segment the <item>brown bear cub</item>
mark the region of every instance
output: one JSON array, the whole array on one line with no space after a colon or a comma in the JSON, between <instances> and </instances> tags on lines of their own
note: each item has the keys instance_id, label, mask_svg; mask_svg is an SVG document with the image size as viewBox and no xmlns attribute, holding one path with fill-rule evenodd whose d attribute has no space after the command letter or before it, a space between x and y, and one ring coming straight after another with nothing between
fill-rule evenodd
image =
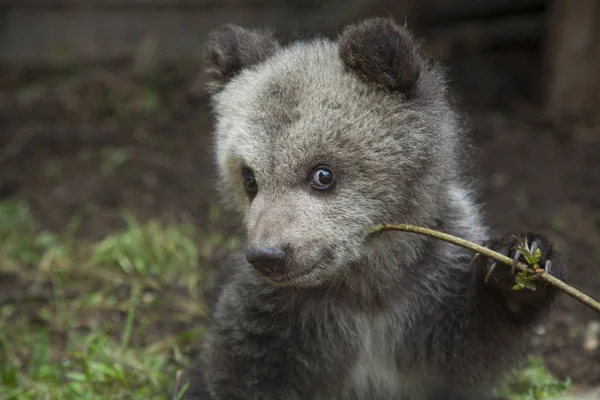
<instances>
[{"instance_id":1,"label":"brown bear cub","mask_svg":"<svg viewBox=\"0 0 600 400\"><path fill-rule=\"evenodd\" d=\"M423 57L409 32L389 19L373 18L346 28L336 40L317 38L281 46L270 33L228 25L211 32L206 51L208 83L216 118L215 151L223 200L239 213L246 235L246 245L220 293L202 355L188 375L190 386L184 399L241 400L489 400L491 390L522 357L527 336L548 312L557 290L536 281L537 290L513 291L515 272L478 256L453 245L411 233L389 233L369 237L366 230L381 223L410 223L450 233L518 259L513 235L490 239L466 177L461 160L468 148L459 120L448 97L443 70ZM541 249L541 267L563 280L566 268L545 236L522 233L530 247Z\"/></svg>"}]
</instances>

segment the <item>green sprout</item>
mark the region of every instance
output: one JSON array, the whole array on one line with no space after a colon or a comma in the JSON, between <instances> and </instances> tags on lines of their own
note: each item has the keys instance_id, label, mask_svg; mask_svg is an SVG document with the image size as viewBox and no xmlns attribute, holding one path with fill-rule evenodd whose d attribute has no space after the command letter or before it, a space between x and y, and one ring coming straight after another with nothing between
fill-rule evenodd
<instances>
[{"instance_id":1,"label":"green sprout","mask_svg":"<svg viewBox=\"0 0 600 400\"><path fill-rule=\"evenodd\" d=\"M539 262L542 256L541 251L538 247L532 252L527 240L527 238L522 238L517 235L513 235L513 237L519 244L513 248L515 251L519 251L524 257L527 263L532 269L522 271L517 275L515 277L516 284L512 287L516 291L520 290L527 289L534 291L538 288L531 282L536 279L539 268Z\"/></svg>"}]
</instances>

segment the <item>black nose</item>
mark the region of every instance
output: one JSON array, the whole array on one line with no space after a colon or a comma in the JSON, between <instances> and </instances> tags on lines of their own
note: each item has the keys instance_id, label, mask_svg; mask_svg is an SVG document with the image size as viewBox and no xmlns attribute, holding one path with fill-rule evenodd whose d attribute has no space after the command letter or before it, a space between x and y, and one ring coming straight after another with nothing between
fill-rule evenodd
<instances>
[{"instance_id":1,"label":"black nose","mask_svg":"<svg viewBox=\"0 0 600 400\"><path fill-rule=\"evenodd\" d=\"M255 268L267 277L272 278L283 275L286 268L285 261L286 255L283 251L273 248L259 247L261 248L253 247L248 249L247 254L247 261Z\"/></svg>"}]
</instances>

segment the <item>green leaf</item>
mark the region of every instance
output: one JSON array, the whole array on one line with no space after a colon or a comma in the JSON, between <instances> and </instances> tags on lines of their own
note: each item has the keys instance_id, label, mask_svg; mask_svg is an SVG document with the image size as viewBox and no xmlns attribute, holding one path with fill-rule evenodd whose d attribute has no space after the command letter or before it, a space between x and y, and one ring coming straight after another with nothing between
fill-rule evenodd
<instances>
[{"instance_id":1,"label":"green leaf","mask_svg":"<svg viewBox=\"0 0 600 400\"><path fill-rule=\"evenodd\" d=\"M534 257L530 252L526 252L525 254L524 252L524 256L526 260L529 265L533 265L535 263L534 258Z\"/></svg>"},{"instance_id":2,"label":"green leaf","mask_svg":"<svg viewBox=\"0 0 600 400\"><path fill-rule=\"evenodd\" d=\"M498 397L514 400L548 400L552 399L557 400L561 398L571 385L570 379L559 381L547 371L541 358L530 358L527 364L518 370L509 375L509 379L500 387L494 390L494 395Z\"/></svg>"},{"instance_id":3,"label":"green leaf","mask_svg":"<svg viewBox=\"0 0 600 400\"><path fill-rule=\"evenodd\" d=\"M79 382L85 382L87 379L86 375L83 373L75 371L70 371L65 373L65 377L71 380Z\"/></svg>"},{"instance_id":4,"label":"green leaf","mask_svg":"<svg viewBox=\"0 0 600 400\"><path fill-rule=\"evenodd\" d=\"M189 386L189 381L186 381L184 385L178 390L176 397L179 400L181 400L183 397Z\"/></svg>"},{"instance_id":5,"label":"green leaf","mask_svg":"<svg viewBox=\"0 0 600 400\"><path fill-rule=\"evenodd\" d=\"M533 264L537 264L541 259L542 253L541 255L541 250L538 248L536 248L534 253L533 260L534 261Z\"/></svg>"},{"instance_id":6,"label":"green leaf","mask_svg":"<svg viewBox=\"0 0 600 400\"><path fill-rule=\"evenodd\" d=\"M536 284L531 283L535 278L536 277L526 275L526 274L525 270L524 272L520 274L515 276L515 280L517 283L514 287L513 285L513 290L519 290L526 289L524 288L534 291L538 288L534 285ZM516 287L520 287L518 289L514 288Z\"/></svg>"}]
</instances>

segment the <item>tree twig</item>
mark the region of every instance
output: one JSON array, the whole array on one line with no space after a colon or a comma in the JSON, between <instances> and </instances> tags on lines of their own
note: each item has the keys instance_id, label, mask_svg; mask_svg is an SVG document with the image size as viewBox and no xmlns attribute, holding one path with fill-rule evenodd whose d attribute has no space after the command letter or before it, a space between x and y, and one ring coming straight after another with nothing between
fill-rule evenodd
<instances>
[{"instance_id":1,"label":"tree twig","mask_svg":"<svg viewBox=\"0 0 600 400\"><path fill-rule=\"evenodd\" d=\"M427 228L406 224L384 224L369 230L369 233L373 233L385 231L399 231L410 232L428 236L468 249L485 256L508 266L513 266L513 260L510 258L483 246L474 243L446 233ZM592 298L544 271L536 275L536 279L556 287L565 293L596 311L600 313L600 303ZM529 267L523 263L518 262L515 267L521 271L530 271Z\"/></svg>"},{"instance_id":2,"label":"tree twig","mask_svg":"<svg viewBox=\"0 0 600 400\"><path fill-rule=\"evenodd\" d=\"M174 389L172 395L172 400L178 400L179 398L179 391L181 387L182 379L182 370L178 370L176 374L176 380Z\"/></svg>"}]
</instances>

